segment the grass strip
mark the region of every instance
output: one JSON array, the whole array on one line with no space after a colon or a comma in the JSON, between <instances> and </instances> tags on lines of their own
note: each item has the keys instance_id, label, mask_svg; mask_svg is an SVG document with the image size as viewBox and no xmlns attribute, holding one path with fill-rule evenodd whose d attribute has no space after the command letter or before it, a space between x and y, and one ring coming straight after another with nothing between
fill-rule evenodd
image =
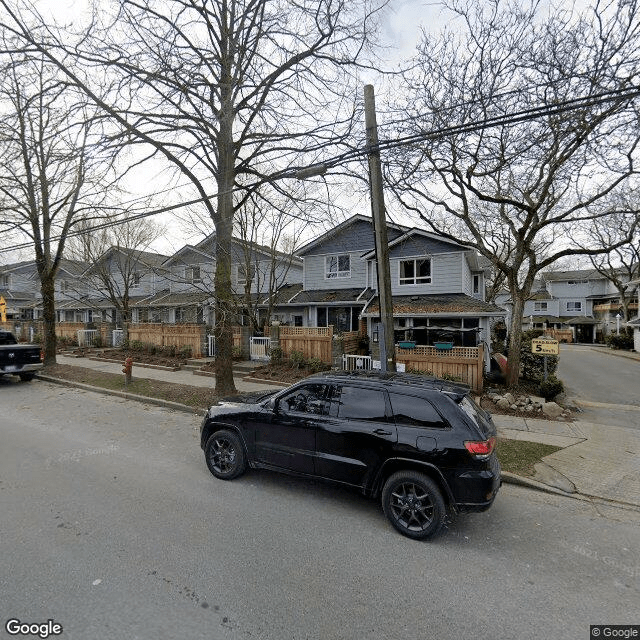
<instances>
[{"instance_id":1,"label":"grass strip","mask_svg":"<svg viewBox=\"0 0 640 640\"><path fill-rule=\"evenodd\" d=\"M503 471L509 472L518 475L532 477L535 473L534 465L539 462L544 457L563 448L547 444L517 440L513 440L502 438L498 438L497 454Z\"/></svg>"}]
</instances>

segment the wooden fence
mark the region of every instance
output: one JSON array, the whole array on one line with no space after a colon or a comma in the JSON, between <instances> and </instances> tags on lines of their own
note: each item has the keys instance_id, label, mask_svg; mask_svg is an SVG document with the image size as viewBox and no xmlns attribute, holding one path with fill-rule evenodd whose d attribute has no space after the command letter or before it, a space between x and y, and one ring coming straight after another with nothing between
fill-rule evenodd
<instances>
[{"instance_id":1,"label":"wooden fence","mask_svg":"<svg viewBox=\"0 0 640 640\"><path fill-rule=\"evenodd\" d=\"M128 328L129 343L134 341L161 346L173 346L179 350L190 346L193 357L202 357L205 331L205 325L199 324L175 324L153 323L143 323L139 324L130 324Z\"/></svg>"},{"instance_id":2,"label":"wooden fence","mask_svg":"<svg viewBox=\"0 0 640 640\"><path fill-rule=\"evenodd\" d=\"M572 343L573 341L573 333L571 329L554 329L548 328L544 330L544 335L553 338L559 342Z\"/></svg>"},{"instance_id":3,"label":"wooden fence","mask_svg":"<svg viewBox=\"0 0 640 640\"><path fill-rule=\"evenodd\" d=\"M441 378L445 376L454 377L471 386L475 393L481 394L483 390L484 352L483 344L476 347L454 347L448 350L438 349L431 346L417 346L411 349L396 348L396 362L405 364L406 370L412 369L420 371L429 372L433 375Z\"/></svg>"}]
</instances>

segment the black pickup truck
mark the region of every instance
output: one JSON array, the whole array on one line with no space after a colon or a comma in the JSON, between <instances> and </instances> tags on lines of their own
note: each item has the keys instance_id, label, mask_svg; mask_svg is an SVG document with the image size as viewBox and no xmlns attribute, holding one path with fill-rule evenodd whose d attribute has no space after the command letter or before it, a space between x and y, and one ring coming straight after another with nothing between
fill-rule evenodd
<instances>
[{"instance_id":1,"label":"black pickup truck","mask_svg":"<svg viewBox=\"0 0 640 640\"><path fill-rule=\"evenodd\" d=\"M11 332L0 330L0 376L10 374L19 376L21 380L28 381L33 379L37 371L43 367L43 360L41 349L38 345L28 344L19 344L14 336Z\"/></svg>"}]
</instances>

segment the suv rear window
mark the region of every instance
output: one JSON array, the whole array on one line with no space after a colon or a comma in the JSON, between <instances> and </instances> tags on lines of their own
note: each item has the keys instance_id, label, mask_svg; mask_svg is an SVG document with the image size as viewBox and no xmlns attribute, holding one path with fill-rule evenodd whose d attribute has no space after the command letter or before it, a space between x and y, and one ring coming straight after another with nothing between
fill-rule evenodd
<instances>
[{"instance_id":1,"label":"suv rear window","mask_svg":"<svg viewBox=\"0 0 640 640\"><path fill-rule=\"evenodd\" d=\"M440 415L429 401L423 398L396 393L390 393L389 395L396 424L442 429L449 428L449 426Z\"/></svg>"}]
</instances>

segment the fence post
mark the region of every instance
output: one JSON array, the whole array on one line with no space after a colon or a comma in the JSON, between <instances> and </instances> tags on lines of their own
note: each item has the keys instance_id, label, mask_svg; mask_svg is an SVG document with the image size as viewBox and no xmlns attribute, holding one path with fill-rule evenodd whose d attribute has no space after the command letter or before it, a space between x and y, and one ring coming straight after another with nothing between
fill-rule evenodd
<instances>
[{"instance_id":1,"label":"fence post","mask_svg":"<svg viewBox=\"0 0 640 640\"><path fill-rule=\"evenodd\" d=\"M273 321L271 325L270 332L270 342L269 346L271 350L280 348L280 323L277 321Z\"/></svg>"},{"instance_id":2,"label":"fence post","mask_svg":"<svg viewBox=\"0 0 640 640\"><path fill-rule=\"evenodd\" d=\"M484 343L480 343L477 345L478 349L478 360L477 365L478 377L478 381L477 385L478 387L477 392L482 395L483 391L484 371Z\"/></svg>"},{"instance_id":3,"label":"fence post","mask_svg":"<svg viewBox=\"0 0 640 640\"><path fill-rule=\"evenodd\" d=\"M344 337L340 334L333 334L331 344L332 364L332 368L338 370L343 368L343 362L342 357L344 353Z\"/></svg>"}]
</instances>

